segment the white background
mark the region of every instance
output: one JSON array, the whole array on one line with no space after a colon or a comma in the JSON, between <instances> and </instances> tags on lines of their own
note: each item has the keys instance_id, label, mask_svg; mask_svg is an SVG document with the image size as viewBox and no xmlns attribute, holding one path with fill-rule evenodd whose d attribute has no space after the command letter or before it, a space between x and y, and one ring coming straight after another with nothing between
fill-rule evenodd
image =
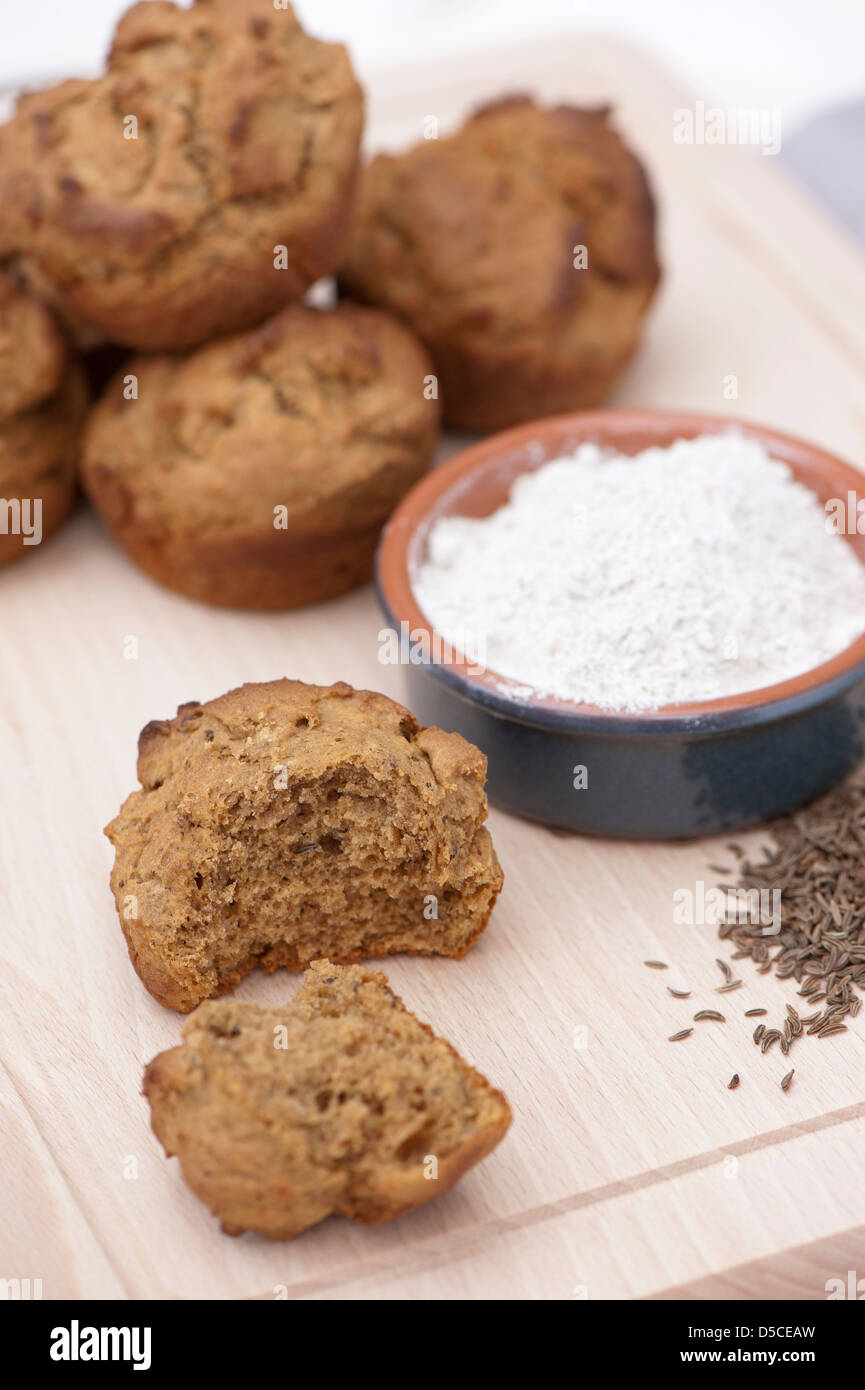
<instances>
[{"instance_id":1,"label":"white background","mask_svg":"<svg viewBox=\"0 0 865 1390\"><path fill-rule=\"evenodd\" d=\"M644 44L689 80L695 96L724 103L781 107L786 133L817 111L865 94L865 2L861 0L643 0L439 0L298 0L296 8L310 32L348 42L361 75L402 58L423 57L442 62L450 52L523 35L586 28L616 31ZM0 85L92 72L102 60L115 18L127 7L126 0L0 0Z\"/></svg>"}]
</instances>

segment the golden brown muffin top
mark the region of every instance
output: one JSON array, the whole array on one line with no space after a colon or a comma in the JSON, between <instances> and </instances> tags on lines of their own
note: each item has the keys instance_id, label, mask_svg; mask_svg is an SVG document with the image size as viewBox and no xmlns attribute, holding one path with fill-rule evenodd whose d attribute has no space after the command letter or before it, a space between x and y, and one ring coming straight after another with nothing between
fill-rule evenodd
<instances>
[{"instance_id":1,"label":"golden brown muffin top","mask_svg":"<svg viewBox=\"0 0 865 1390\"><path fill-rule=\"evenodd\" d=\"M294 305L251 332L208 345L183 358L162 355L129 360L93 413L85 446L85 479L111 523L147 527L159 532L231 535L272 533L275 507L285 508L285 529L308 535L378 522L393 504L393 478L409 468L409 479L426 465L439 427L437 403L424 397L424 376L432 370L425 353L408 329L384 313L347 303L327 312ZM124 399L123 383L131 373L138 379L138 399Z\"/></svg>"},{"instance_id":2,"label":"golden brown muffin top","mask_svg":"<svg viewBox=\"0 0 865 1390\"><path fill-rule=\"evenodd\" d=\"M199 256L199 272L206 276L211 252L221 259L245 248L272 255L274 239L287 245L290 257L307 255L309 235L354 166L362 119L362 96L344 47L315 40L304 32L290 7L276 9L270 0L198 0L189 10L161 0L145 0L124 14L116 30L105 75L94 80L71 80L48 90L22 95L13 120L0 130L0 248L34 255L52 279L74 286L78 281L103 282L130 270L170 278L175 260L207 247Z\"/></svg>"},{"instance_id":3,"label":"golden brown muffin top","mask_svg":"<svg viewBox=\"0 0 865 1390\"><path fill-rule=\"evenodd\" d=\"M528 97L512 96L480 109L453 136L423 141L403 155L379 155L362 179L357 233L342 274L348 288L405 316L430 344L449 341L530 345L548 338L551 327L567 325L595 280L624 288L658 279L653 232L654 206L643 168L612 127L607 108L541 107ZM574 269L574 247L587 247L587 270Z\"/></svg>"},{"instance_id":4,"label":"golden brown muffin top","mask_svg":"<svg viewBox=\"0 0 865 1390\"><path fill-rule=\"evenodd\" d=\"M143 789L126 806L151 817L164 814L169 825L180 812L189 820L215 819L222 803L236 805L233 788L245 793L252 804L266 805L274 799L272 771L280 767L289 768L292 782L309 780L360 764L383 786L394 776L405 775L425 803L441 806L444 795L455 790L466 798L465 810L475 815L485 810L484 783L487 758L463 737L433 727L421 728L409 710L381 693L355 689L343 681L323 687L285 679L262 683L248 683L204 704L190 702L180 707L175 719L152 721L141 731L137 773ZM115 821L111 837L117 838L121 826Z\"/></svg>"}]
</instances>

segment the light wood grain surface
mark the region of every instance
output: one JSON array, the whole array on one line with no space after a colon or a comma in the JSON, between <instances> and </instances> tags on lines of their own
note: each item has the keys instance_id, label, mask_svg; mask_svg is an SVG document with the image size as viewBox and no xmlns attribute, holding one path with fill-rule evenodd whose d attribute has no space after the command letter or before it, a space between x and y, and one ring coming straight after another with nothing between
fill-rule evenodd
<instances>
[{"instance_id":1,"label":"light wood grain surface","mask_svg":"<svg viewBox=\"0 0 865 1390\"><path fill-rule=\"evenodd\" d=\"M449 1195L393 1225L369 1230L335 1218L288 1245L223 1237L154 1141L139 1091L143 1064L178 1038L181 1020L152 1001L130 968L107 885L111 851L100 830L133 786L137 732L187 699L208 699L241 682L287 675L325 683L339 678L401 697L401 671L377 662L380 616L370 589L299 613L259 617L213 611L162 591L135 570L84 508L44 551L0 575L2 834L0 841L0 1131L4 1191L0 1209L0 1278L42 1278L45 1298L436 1298L825 1297L825 1281L865 1262L865 1022L824 1044L808 1039L795 1049L796 1080L787 1095L777 1085L786 1059L754 1049L744 1010L760 1004L780 1013L796 986L758 975L743 961L744 989L719 997L714 928L673 923L673 892L712 879L706 861L726 859L722 845L615 844L553 833L494 811L490 823L507 879L488 932L465 961L397 959L386 965L394 987L510 1096L516 1121L501 1148ZM566 41L470 56L446 69L380 74L371 104L373 146L412 142L431 113L446 127L470 104L501 91L533 89L548 98L616 103L625 132L650 163L660 197L666 279L642 352L620 388L617 402L727 411L806 435L858 463L865 457L865 268L857 251L775 164L752 149L674 146L671 113L690 99L640 54L616 41ZM239 995L268 1005L290 997L295 977L249 977ZM701 1006L719 1006L729 1022L699 1025L684 1045L666 1041ZM692 988L691 1001L672 1000L666 984ZM650 956L673 963L664 974L643 967ZM738 400L723 397L728 376L738 377ZM138 658L124 656L126 638L137 638ZM725 1088L733 1070L743 1077L738 1091Z\"/></svg>"}]
</instances>

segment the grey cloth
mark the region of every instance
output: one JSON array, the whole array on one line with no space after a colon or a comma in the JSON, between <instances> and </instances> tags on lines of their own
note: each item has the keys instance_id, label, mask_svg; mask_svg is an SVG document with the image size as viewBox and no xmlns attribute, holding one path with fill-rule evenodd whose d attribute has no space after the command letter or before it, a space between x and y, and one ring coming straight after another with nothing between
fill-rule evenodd
<instances>
[{"instance_id":1,"label":"grey cloth","mask_svg":"<svg viewBox=\"0 0 865 1390\"><path fill-rule=\"evenodd\" d=\"M832 111L815 118L782 145L779 157L835 214L859 240L865 243L865 101Z\"/></svg>"}]
</instances>

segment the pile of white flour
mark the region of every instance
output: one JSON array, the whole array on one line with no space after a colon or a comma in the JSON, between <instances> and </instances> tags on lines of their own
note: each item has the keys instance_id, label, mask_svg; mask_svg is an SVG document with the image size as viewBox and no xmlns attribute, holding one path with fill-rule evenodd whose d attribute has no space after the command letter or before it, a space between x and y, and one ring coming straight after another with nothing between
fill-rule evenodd
<instances>
[{"instance_id":1,"label":"pile of white flour","mask_svg":"<svg viewBox=\"0 0 865 1390\"><path fill-rule=\"evenodd\" d=\"M486 519L444 518L431 529L426 557L413 579L420 607L443 638L459 650L479 640L485 666L535 692L613 709L636 711L750 691L802 673L839 652L865 630L865 570L843 538L828 531L822 503L758 444L732 432L648 449L633 459L587 444L517 480L507 504Z\"/></svg>"}]
</instances>

